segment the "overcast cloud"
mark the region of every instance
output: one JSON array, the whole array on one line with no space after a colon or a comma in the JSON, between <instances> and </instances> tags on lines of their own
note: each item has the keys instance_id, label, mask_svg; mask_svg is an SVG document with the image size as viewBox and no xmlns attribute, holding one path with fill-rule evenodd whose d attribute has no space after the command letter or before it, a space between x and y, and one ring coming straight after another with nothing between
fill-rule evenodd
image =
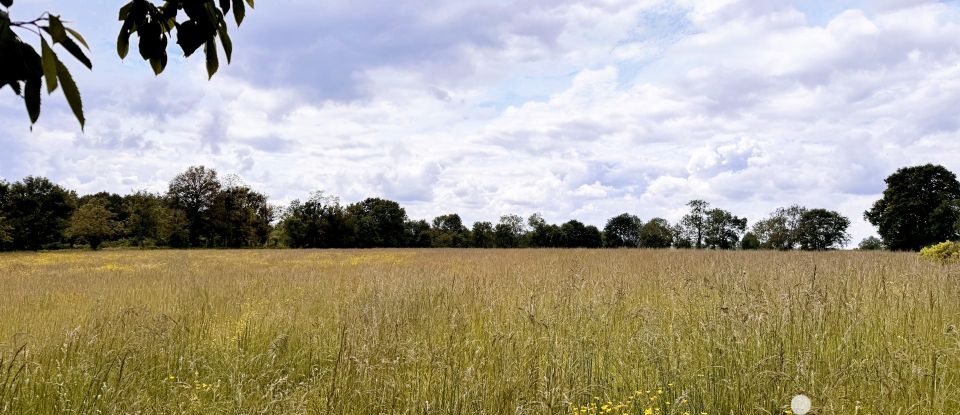
<instances>
[{"instance_id":1,"label":"overcast cloud","mask_svg":"<svg viewBox=\"0 0 960 415\"><path fill-rule=\"evenodd\" d=\"M852 218L855 241L874 233L861 214L883 191L883 179L899 167L933 162L960 173L960 7L954 2L909 1L613 0L576 1L518 0L343 1L263 0L234 33L234 62L207 82L202 59L172 59L167 72L157 79L138 59L118 60L113 44L119 26L112 19L121 1L17 2L11 12L22 19L49 9L74 22L94 48L94 72L70 65L84 93L88 124L82 134L58 93L46 100L40 122L31 133L23 105L5 88L0 106L0 178L10 181L41 174L81 192L163 190L172 176L197 163L235 174L281 203L321 190L350 202L374 195L399 200L414 218L458 211L467 222L497 219L501 214L542 212L550 222L574 218L597 225L620 212L678 220L690 199L700 198L756 221L777 207L796 203L837 210Z\"/></svg>"}]
</instances>

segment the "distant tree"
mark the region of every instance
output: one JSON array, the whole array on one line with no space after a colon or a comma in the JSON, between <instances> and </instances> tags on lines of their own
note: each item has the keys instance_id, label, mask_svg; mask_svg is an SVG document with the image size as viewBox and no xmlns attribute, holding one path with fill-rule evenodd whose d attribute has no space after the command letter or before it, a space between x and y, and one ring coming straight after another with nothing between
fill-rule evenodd
<instances>
[{"instance_id":1,"label":"distant tree","mask_svg":"<svg viewBox=\"0 0 960 415\"><path fill-rule=\"evenodd\" d=\"M169 185L167 196L173 207L184 212L187 218L189 226L188 230L190 244L194 246L204 246L210 243L209 228L212 222L209 212L215 201L221 189L221 184L217 177L216 171L202 166L192 166L174 178Z\"/></svg>"},{"instance_id":2,"label":"distant tree","mask_svg":"<svg viewBox=\"0 0 960 415\"><path fill-rule=\"evenodd\" d=\"M635 248L640 246L640 236L643 223L638 217L627 213L623 213L608 220L603 231L603 236L604 246L614 248L624 247Z\"/></svg>"},{"instance_id":3,"label":"distant tree","mask_svg":"<svg viewBox=\"0 0 960 415\"><path fill-rule=\"evenodd\" d=\"M673 232L672 228L667 220L662 218L654 218L644 224L640 231L640 236L639 245L644 248L669 248L673 240Z\"/></svg>"},{"instance_id":4,"label":"distant tree","mask_svg":"<svg viewBox=\"0 0 960 415\"><path fill-rule=\"evenodd\" d=\"M474 223L471 234L472 237L471 246L477 248L493 248L495 245L495 233L493 223L484 221Z\"/></svg>"},{"instance_id":5,"label":"distant tree","mask_svg":"<svg viewBox=\"0 0 960 415\"><path fill-rule=\"evenodd\" d=\"M13 229L4 215L6 211L5 204L10 185L4 180L0 179L0 251L5 251L13 248Z\"/></svg>"},{"instance_id":6,"label":"distant tree","mask_svg":"<svg viewBox=\"0 0 960 415\"><path fill-rule=\"evenodd\" d=\"M602 236L598 228L594 226L588 226L576 220L571 220L560 226L560 233L563 242L561 246L569 248L598 248L602 246Z\"/></svg>"},{"instance_id":7,"label":"distant tree","mask_svg":"<svg viewBox=\"0 0 960 415\"><path fill-rule=\"evenodd\" d=\"M533 213L527 220L527 224L529 228L534 229L540 227L546 226L547 222L540 213Z\"/></svg>"},{"instance_id":8,"label":"distant tree","mask_svg":"<svg viewBox=\"0 0 960 415\"><path fill-rule=\"evenodd\" d=\"M124 197L118 194L107 192L104 191L89 195L85 195L78 198L78 206L85 204L88 200L95 199L99 199L103 202L105 207L113 214L116 221L121 224L126 221L127 213L126 201Z\"/></svg>"},{"instance_id":9,"label":"distant tree","mask_svg":"<svg viewBox=\"0 0 960 415\"><path fill-rule=\"evenodd\" d=\"M275 214L272 206L268 204L266 196L252 190L246 186L240 185L228 187L216 193L209 211L211 233L209 237L213 246L234 248L263 246L266 242L271 230L271 224Z\"/></svg>"},{"instance_id":10,"label":"distant tree","mask_svg":"<svg viewBox=\"0 0 960 415\"><path fill-rule=\"evenodd\" d=\"M563 236L560 227L556 225L547 223L539 213L535 213L530 216L527 221L530 228L528 235L528 245L532 247L548 248L553 247L560 247L564 246Z\"/></svg>"},{"instance_id":11,"label":"distant tree","mask_svg":"<svg viewBox=\"0 0 960 415\"><path fill-rule=\"evenodd\" d=\"M434 247L453 248L459 248L468 247L470 239L469 230L464 226L460 217L458 214L448 214L436 217L433 221L432 226L432 241Z\"/></svg>"},{"instance_id":12,"label":"distant tree","mask_svg":"<svg viewBox=\"0 0 960 415\"><path fill-rule=\"evenodd\" d=\"M677 234L681 239L685 239L693 247L700 249L704 247L706 234L709 208L710 204L702 200L692 200L686 205L690 208L690 212L682 218L677 228Z\"/></svg>"},{"instance_id":13,"label":"distant tree","mask_svg":"<svg viewBox=\"0 0 960 415\"><path fill-rule=\"evenodd\" d=\"M714 249L735 249L740 239L746 228L747 222L746 218L740 218L727 211L720 209L712 209L706 212L706 220L705 229L703 233L705 246Z\"/></svg>"},{"instance_id":14,"label":"distant tree","mask_svg":"<svg viewBox=\"0 0 960 415\"><path fill-rule=\"evenodd\" d=\"M370 247L398 247L403 246L405 237L405 230L404 226L407 220L406 212L397 202L379 198L368 198L363 201L347 206L347 212L352 222L356 246L365 248Z\"/></svg>"},{"instance_id":15,"label":"distant tree","mask_svg":"<svg viewBox=\"0 0 960 415\"><path fill-rule=\"evenodd\" d=\"M78 238L87 242L92 250L97 250L100 246L102 242L108 240L118 232L120 224L114 220L115 216L107 207L108 201L102 198L90 198L80 205L72 214L66 233L69 237Z\"/></svg>"},{"instance_id":16,"label":"distant tree","mask_svg":"<svg viewBox=\"0 0 960 415\"><path fill-rule=\"evenodd\" d=\"M837 212L824 209L811 209L802 215L798 229L800 248L806 250L825 250L843 247L849 241L850 237L847 231L851 221Z\"/></svg>"},{"instance_id":17,"label":"distant tree","mask_svg":"<svg viewBox=\"0 0 960 415\"><path fill-rule=\"evenodd\" d=\"M859 243L858 248L860 250L882 250L885 248L882 240L873 236L865 238Z\"/></svg>"},{"instance_id":18,"label":"distant tree","mask_svg":"<svg viewBox=\"0 0 960 415\"><path fill-rule=\"evenodd\" d=\"M526 232L523 218L517 215L503 215L495 228L495 246L501 248L516 248L521 246Z\"/></svg>"},{"instance_id":19,"label":"distant tree","mask_svg":"<svg viewBox=\"0 0 960 415\"><path fill-rule=\"evenodd\" d=\"M147 241L159 242L159 230L165 202L161 196L144 191L138 191L124 197L124 205L126 209L126 218L123 222L123 227L126 233L135 245L142 248L146 245Z\"/></svg>"},{"instance_id":20,"label":"distant tree","mask_svg":"<svg viewBox=\"0 0 960 415\"><path fill-rule=\"evenodd\" d=\"M755 233L751 232L746 232L740 242L741 249L746 250L757 250L761 248L761 243L759 239Z\"/></svg>"},{"instance_id":21,"label":"distant tree","mask_svg":"<svg viewBox=\"0 0 960 415\"><path fill-rule=\"evenodd\" d=\"M766 249L789 250L796 248L799 243L797 231L801 217L807 210L805 207L794 205L786 208L779 208L773 212L769 218L759 221L753 226L753 230L760 242L762 248Z\"/></svg>"},{"instance_id":22,"label":"distant tree","mask_svg":"<svg viewBox=\"0 0 960 415\"><path fill-rule=\"evenodd\" d=\"M7 220L4 216L0 216L0 251L6 251L12 247L13 239L13 228L7 224Z\"/></svg>"},{"instance_id":23,"label":"distant tree","mask_svg":"<svg viewBox=\"0 0 960 415\"><path fill-rule=\"evenodd\" d=\"M265 247L274 249L283 248L289 248L288 243L289 239L286 232L286 229L282 221L275 226L273 226L266 242Z\"/></svg>"},{"instance_id":24,"label":"distant tree","mask_svg":"<svg viewBox=\"0 0 960 415\"><path fill-rule=\"evenodd\" d=\"M182 210L165 205L161 205L157 212L157 239L160 244L176 248L184 248L189 246L190 242L189 225L189 221L186 214Z\"/></svg>"},{"instance_id":25,"label":"distant tree","mask_svg":"<svg viewBox=\"0 0 960 415\"><path fill-rule=\"evenodd\" d=\"M673 236L673 246L678 249L690 249L694 248L694 244L695 234L686 226L682 223L678 223L671 228L671 232Z\"/></svg>"},{"instance_id":26,"label":"distant tree","mask_svg":"<svg viewBox=\"0 0 960 415\"><path fill-rule=\"evenodd\" d=\"M602 233L596 226L590 225L586 225L586 231L585 236L583 240L583 247L590 248L601 248L603 245Z\"/></svg>"},{"instance_id":27,"label":"distant tree","mask_svg":"<svg viewBox=\"0 0 960 415\"><path fill-rule=\"evenodd\" d=\"M939 165L928 164L920 166L901 168L886 179L887 187L881 199L875 202L871 209L865 212L865 219L878 228L878 232L889 250L910 250L917 251L926 246L940 242L959 238L957 224L960 219L960 185L954 173Z\"/></svg>"},{"instance_id":28,"label":"distant tree","mask_svg":"<svg viewBox=\"0 0 960 415\"><path fill-rule=\"evenodd\" d=\"M303 202L295 200L288 206L284 214L282 221L288 239L286 245L295 248L344 248L352 237L352 229L347 222L345 209L341 206L336 198L330 197L321 192L315 192L310 198Z\"/></svg>"},{"instance_id":29,"label":"distant tree","mask_svg":"<svg viewBox=\"0 0 960 415\"><path fill-rule=\"evenodd\" d=\"M432 246L432 232L430 228L430 224L424 220L407 220L404 225L405 233L405 247L422 248L427 248Z\"/></svg>"},{"instance_id":30,"label":"distant tree","mask_svg":"<svg viewBox=\"0 0 960 415\"><path fill-rule=\"evenodd\" d=\"M45 178L32 176L8 186L3 202L3 210L0 214L6 217L7 224L12 230L12 249L20 249L37 250L44 246L60 242L77 202L77 196L73 191L67 190Z\"/></svg>"}]
</instances>

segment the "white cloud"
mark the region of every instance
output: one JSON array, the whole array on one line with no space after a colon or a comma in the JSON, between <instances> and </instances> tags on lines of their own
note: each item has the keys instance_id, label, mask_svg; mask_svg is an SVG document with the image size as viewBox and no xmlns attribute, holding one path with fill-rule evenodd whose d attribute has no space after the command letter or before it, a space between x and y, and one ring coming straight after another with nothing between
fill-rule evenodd
<instances>
[{"instance_id":1,"label":"white cloud","mask_svg":"<svg viewBox=\"0 0 960 415\"><path fill-rule=\"evenodd\" d=\"M332 34L315 44L276 45L281 39L256 40L254 34L269 33L270 26L239 29L235 55L258 59L273 45L277 60L258 66L242 59L207 83L200 61L174 60L166 76L150 80L146 68L100 66L84 75L90 125L79 135L61 98L53 95L35 132L28 133L19 103L1 102L0 176L13 181L27 174L47 175L82 192L163 189L168 179L191 164L205 164L225 172L241 172L248 183L283 203L321 189L350 201L376 195L400 200L415 217L459 211L466 220L496 220L501 214L542 212L552 222L574 218L597 225L622 211L677 220L689 199L700 198L755 220L779 206L796 203L839 210L853 219L856 240L873 231L860 217L882 190L884 176L901 166L934 161L960 172L960 124L954 110L960 102L960 16L953 5L925 2L852 3L819 22L797 3L785 1L708 1L642 2L599 1L509 2L502 6L479 2L414 3L386 13L374 2L362 4L294 2L300 8L317 7L344 19L336 24L357 42L341 62L318 62L310 52L352 41ZM337 66L287 77L283 69L294 63ZM395 36L408 31L412 39L388 41L389 55L372 57L385 46L370 45L380 36ZM399 33L382 26L360 33L359 25L403 18ZM273 22L283 12L257 9L248 21ZM282 33L313 33L295 20ZM93 43L108 45L114 34L94 32ZM475 18L489 26L483 30L458 27ZM323 94L339 87L342 94Z\"/></svg>"}]
</instances>

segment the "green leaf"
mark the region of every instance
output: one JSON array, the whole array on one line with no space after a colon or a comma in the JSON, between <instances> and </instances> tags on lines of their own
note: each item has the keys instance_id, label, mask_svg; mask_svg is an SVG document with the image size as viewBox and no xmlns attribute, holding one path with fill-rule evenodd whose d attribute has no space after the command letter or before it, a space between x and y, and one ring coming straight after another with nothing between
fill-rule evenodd
<instances>
[{"instance_id":1,"label":"green leaf","mask_svg":"<svg viewBox=\"0 0 960 415\"><path fill-rule=\"evenodd\" d=\"M0 0L0 4L1 4L6 7L8 7L8 8L12 6L13 0Z\"/></svg>"},{"instance_id":2,"label":"green leaf","mask_svg":"<svg viewBox=\"0 0 960 415\"><path fill-rule=\"evenodd\" d=\"M221 9L222 9L223 13L229 13L231 4L231 0L219 0L219 4Z\"/></svg>"},{"instance_id":3,"label":"green leaf","mask_svg":"<svg viewBox=\"0 0 960 415\"><path fill-rule=\"evenodd\" d=\"M16 94L17 96L22 95L22 89L20 84L19 81L14 81L9 83L9 84Z\"/></svg>"},{"instance_id":4,"label":"green leaf","mask_svg":"<svg viewBox=\"0 0 960 415\"><path fill-rule=\"evenodd\" d=\"M82 50L73 40L66 36L64 30L62 37L54 34L58 31L52 23L50 27L42 27L42 29L48 33L54 39L54 43L58 43L62 46L78 60L92 70L92 62L84 54ZM59 30L63 30L62 25ZM57 40L58 36L61 40Z\"/></svg>"},{"instance_id":5,"label":"green leaf","mask_svg":"<svg viewBox=\"0 0 960 415\"><path fill-rule=\"evenodd\" d=\"M49 18L49 26L45 29L51 36L55 44L62 42L68 38L64 27L62 23L58 17L51 15Z\"/></svg>"},{"instance_id":6,"label":"green leaf","mask_svg":"<svg viewBox=\"0 0 960 415\"><path fill-rule=\"evenodd\" d=\"M65 39L59 43L78 60L90 69L92 69L92 62L84 54L82 50L72 39L68 38L63 38Z\"/></svg>"},{"instance_id":7,"label":"green leaf","mask_svg":"<svg viewBox=\"0 0 960 415\"><path fill-rule=\"evenodd\" d=\"M225 24L221 24L218 28L218 31L221 41L228 63L228 65L231 61L232 53L232 42L230 38Z\"/></svg>"},{"instance_id":8,"label":"green leaf","mask_svg":"<svg viewBox=\"0 0 960 415\"><path fill-rule=\"evenodd\" d=\"M47 86L48 94L51 93L57 89L57 58L55 53L43 37L41 37L41 47L42 67L44 76Z\"/></svg>"},{"instance_id":9,"label":"green leaf","mask_svg":"<svg viewBox=\"0 0 960 415\"><path fill-rule=\"evenodd\" d=\"M31 77L26 80L25 86L24 97L27 110L32 124L35 124L39 118L41 102L41 96L40 92L41 86L41 77Z\"/></svg>"},{"instance_id":10,"label":"green leaf","mask_svg":"<svg viewBox=\"0 0 960 415\"><path fill-rule=\"evenodd\" d=\"M77 86L66 67L63 63L58 61L57 64L57 74L64 94L70 107L81 126L82 130L85 122L83 112L81 96Z\"/></svg>"},{"instance_id":11,"label":"green leaf","mask_svg":"<svg viewBox=\"0 0 960 415\"><path fill-rule=\"evenodd\" d=\"M10 20L8 15L6 12L0 11L0 41L4 41L12 37L13 33L10 29Z\"/></svg>"},{"instance_id":12,"label":"green leaf","mask_svg":"<svg viewBox=\"0 0 960 415\"><path fill-rule=\"evenodd\" d=\"M210 41L206 42L205 46L206 62L206 67L208 74L208 79L212 78L213 75L217 72L219 65L217 54L216 45L215 41L212 38Z\"/></svg>"},{"instance_id":13,"label":"green leaf","mask_svg":"<svg viewBox=\"0 0 960 415\"><path fill-rule=\"evenodd\" d=\"M203 34L202 34L197 21L193 20L189 20L181 24L177 27L177 42L187 57L191 56L194 52L208 40L208 36Z\"/></svg>"},{"instance_id":14,"label":"green leaf","mask_svg":"<svg viewBox=\"0 0 960 415\"><path fill-rule=\"evenodd\" d=\"M150 58L150 64L155 74L158 75L163 72L167 63L167 56L164 52L159 58Z\"/></svg>"},{"instance_id":15,"label":"green leaf","mask_svg":"<svg viewBox=\"0 0 960 415\"><path fill-rule=\"evenodd\" d=\"M132 1L122 6L119 10L119 16L118 20L123 21L127 20L130 11L133 6L133 1Z\"/></svg>"},{"instance_id":16,"label":"green leaf","mask_svg":"<svg viewBox=\"0 0 960 415\"><path fill-rule=\"evenodd\" d=\"M238 26L241 24L244 17L245 12L244 7L243 0L233 0L233 12L236 22Z\"/></svg>"},{"instance_id":17,"label":"green leaf","mask_svg":"<svg viewBox=\"0 0 960 415\"><path fill-rule=\"evenodd\" d=\"M117 52L120 58L123 59L126 57L129 51L129 38L131 33L129 29L130 25L130 21L126 20L122 26L117 40Z\"/></svg>"},{"instance_id":18,"label":"green leaf","mask_svg":"<svg viewBox=\"0 0 960 415\"><path fill-rule=\"evenodd\" d=\"M89 50L89 46L85 40L80 33L75 30L65 26L65 30L71 35L85 47Z\"/></svg>"},{"instance_id":19,"label":"green leaf","mask_svg":"<svg viewBox=\"0 0 960 415\"><path fill-rule=\"evenodd\" d=\"M254 8L254 0L246 0L246 3L252 8Z\"/></svg>"}]
</instances>

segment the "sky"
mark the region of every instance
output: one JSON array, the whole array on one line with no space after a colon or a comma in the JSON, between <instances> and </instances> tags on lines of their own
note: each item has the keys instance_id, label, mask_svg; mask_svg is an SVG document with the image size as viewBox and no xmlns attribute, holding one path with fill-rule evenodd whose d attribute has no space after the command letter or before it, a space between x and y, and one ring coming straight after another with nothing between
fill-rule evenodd
<instances>
[{"instance_id":1,"label":"sky","mask_svg":"<svg viewBox=\"0 0 960 415\"><path fill-rule=\"evenodd\" d=\"M238 29L231 24L233 60L208 81L201 55L186 59L171 41L169 67L157 78L133 48L125 61L116 57L115 44L119 23L114 18L123 1L16 1L10 11L14 20L27 20L48 9L60 14L85 36L92 49L93 71L67 61L83 93L87 124L82 132L59 92L46 97L40 121L31 131L25 108L9 89L0 90L0 178L10 181L41 174L82 194L98 192L164 191L171 178L193 164L215 168L221 175L233 174L280 204L323 190L347 203L375 196L399 201L415 219L457 212L468 222L539 212L551 223L575 219L599 226L619 212L678 220L690 199L700 199L756 222L778 207L796 204L839 211L850 218L853 243L876 232L861 216L884 190L884 178L900 167L934 162L960 173L960 3L914 0L623 0L568 1L564 0L260 0Z\"/></svg>"}]
</instances>

